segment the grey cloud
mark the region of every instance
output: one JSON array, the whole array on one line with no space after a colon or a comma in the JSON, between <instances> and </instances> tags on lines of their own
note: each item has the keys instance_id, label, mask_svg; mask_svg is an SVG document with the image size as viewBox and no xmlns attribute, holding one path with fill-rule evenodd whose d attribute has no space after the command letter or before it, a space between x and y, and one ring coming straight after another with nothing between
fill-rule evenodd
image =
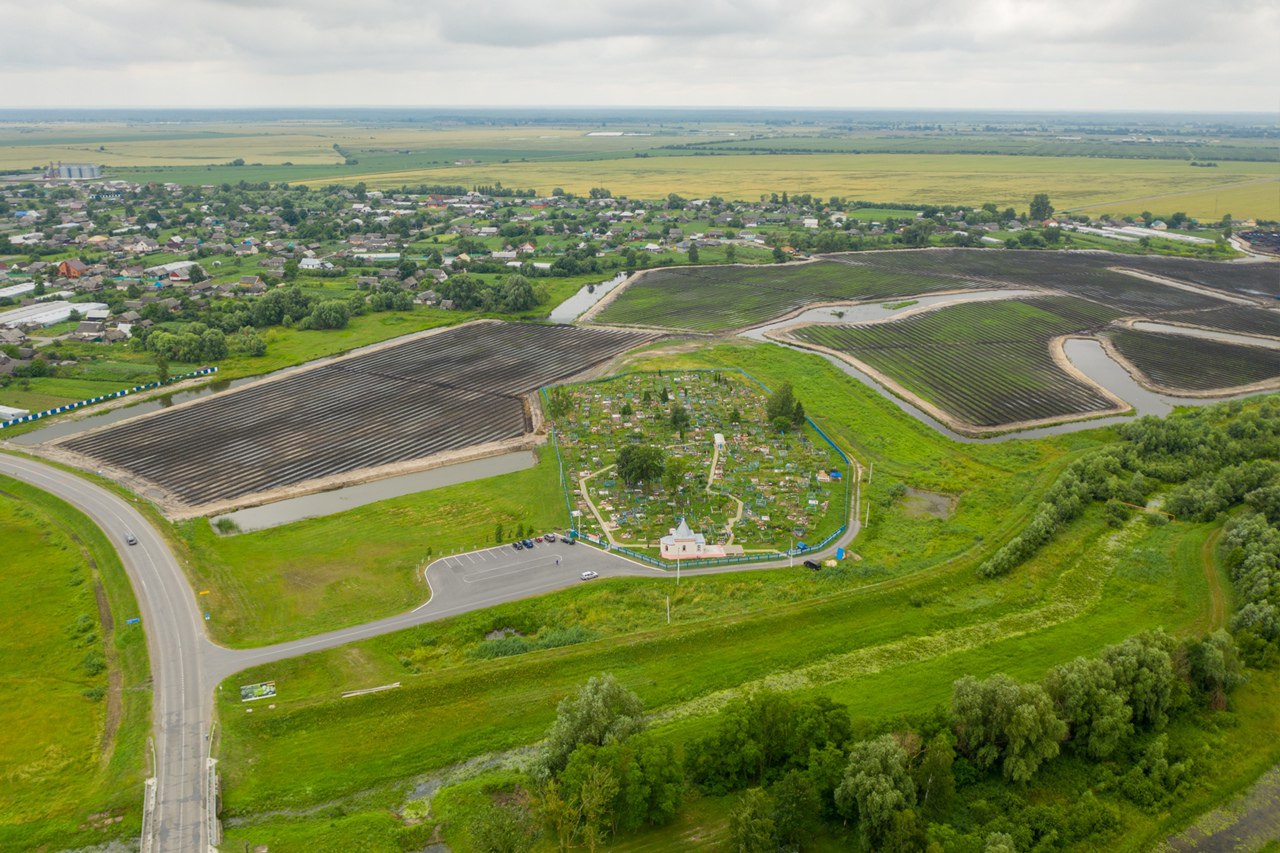
<instances>
[{"instance_id":1,"label":"grey cloud","mask_svg":"<svg viewBox=\"0 0 1280 853\"><path fill-rule=\"evenodd\" d=\"M627 3L533 0L241 0L126 0L108 4L74 0L0 0L7 33L54 35L8 38L0 52L0 103L49 107L64 103L145 103L159 96L166 103L350 103L353 95L378 104L604 103L809 104L820 106L978 106L1241 109L1275 107L1270 81L1280 72L1280 52L1274 51L1280 4L1243 0L1209 4L1187 0L1113 0L1105 4L1073 4L1043 0L809 0L655 0ZM1176 76L1179 92L1171 93L1167 82Z\"/></svg>"}]
</instances>

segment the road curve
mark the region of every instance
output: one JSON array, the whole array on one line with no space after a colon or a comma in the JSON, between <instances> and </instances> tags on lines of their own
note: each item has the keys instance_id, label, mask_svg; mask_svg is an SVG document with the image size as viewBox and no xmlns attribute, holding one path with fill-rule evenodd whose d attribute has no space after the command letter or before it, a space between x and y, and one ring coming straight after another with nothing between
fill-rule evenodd
<instances>
[{"instance_id":1,"label":"road curve","mask_svg":"<svg viewBox=\"0 0 1280 853\"><path fill-rule=\"evenodd\" d=\"M153 830L152 851L204 851L208 840L203 806L207 763L206 733L212 718L212 700L204 674L204 652L211 645L205 635L202 619L180 566L160 534L130 502L79 476L24 457L0 453L0 472L53 494L77 508L99 526L119 553L138 600L149 653L153 687L153 736L155 748L155 801L149 824ZM138 544L128 546L126 534L134 534Z\"/></svg>"},{"instance_id":2,"label":"road curve","mask_svg":"<svg viewBox=\"0 0 1280 853\"><path fill-rule=\"evenodd\" d=\"M0 472L58 496L85 514L101 529L118 552L138 600L151 663L154 697L155 803L143 831L150 827L151 839L143 837L143 852L200 851L212 850L211 815L207 809L208 745L206 738L214 717L213 692L222 680L246 668L335 647L495 605L549 593L579 583L582 571L596 571L601 578L631 576L675 578L673 572L646 566L588 545L546 544L521 553L504 546L437 559L424 571L432 592L430 600L412 611L298 640L251 649L229 649L211 642L187 577L160 532L128 500L80 476L25 456L0 453ZM828 549L804 554L817 560L848 544L858 533L859 491L856 487L849 529ZM783 560L684 571L685 576L726 573L787 566L793 561ZM137 545L128 545L127 534L135 536Z\"/></svg>"}]
</instances>

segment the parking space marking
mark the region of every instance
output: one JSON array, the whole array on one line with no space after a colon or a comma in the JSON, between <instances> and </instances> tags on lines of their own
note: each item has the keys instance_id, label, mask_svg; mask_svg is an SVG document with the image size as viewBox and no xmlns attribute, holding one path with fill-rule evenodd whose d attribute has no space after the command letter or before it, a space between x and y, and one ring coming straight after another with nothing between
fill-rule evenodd
<instances>
[{"instance_id":1,"label":"parking space marking","mask_svg":"<svg viewBox=\"0 0 1280 853\"><path fill-rule=\"evenodd\" d=\"M522 575L533 569L552 566L556 565L552 559L545 559L540 562L530 562L515 566L495 567L491 569L481 570L466 573L462 577L463 582L469 584L488 581L498 578L514 575Z\"/></svg>"}]
</instances>

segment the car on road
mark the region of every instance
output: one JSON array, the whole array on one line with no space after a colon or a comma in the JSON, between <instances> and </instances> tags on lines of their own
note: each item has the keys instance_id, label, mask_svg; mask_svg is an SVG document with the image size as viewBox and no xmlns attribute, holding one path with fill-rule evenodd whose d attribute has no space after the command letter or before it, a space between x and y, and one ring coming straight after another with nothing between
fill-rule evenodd
<instances>
[{"instance_id":1,"label":"car on road","mask_svg":"<svg viewBox=\"0 0 1280 853\"><path fill-rule=\"evenodd\" d=\"M128 545L136 545L138 541L134 534L130 532L126 532L125 538Z\"/></svg>"},{"instance_id":2,"label":"car on road","mask_svg":"<svg viewBox=\"0 0 1280 853\"><path fill-rule=\"evenodd\" d=\"M532 539L525 538L522 542L523 546L528 549L534 549L534 543Z\"/></svg>"},{"instance_id":3,"label":"car on road","mask_svg":"<svg viewBox=\"0 0 1280 853\"><path fill-rule=\"evenodd\" d=\"M546 542L553 542L557 541L557 534L553 532L549 532L543 535Z\"/></svg>"},{"instance_id":4,"label":"car on road","mask_svg":"<svg viewBox=\"0 0 1280 853\"><path fill-rule=\"evenodd\" d=\"M594 571L589 571L581 572L581 579L585 581L595 579L599 577L598 573Z\"/></svg>"},{"instance_id":5,"label":"car on road","mask_svg":"<svg viewBox=\"0 0 1280 853\"><path fill-rule=\"evenodd\" d=\"M516 541L512 543L513 547L516 551L520 551L524 549L524 545L520 541Z\"/></svg>"},{"instance_id":6,"label":"car on road","mask_svg":"<svg viewBox=\"0 0 1280 853\"><path fill-rule=\"evenodd\" d=\"M810 559L804 561L803 565L807 568L815 571L820 569L821 565L817 561Z\"/></svg>"}]
</instances>

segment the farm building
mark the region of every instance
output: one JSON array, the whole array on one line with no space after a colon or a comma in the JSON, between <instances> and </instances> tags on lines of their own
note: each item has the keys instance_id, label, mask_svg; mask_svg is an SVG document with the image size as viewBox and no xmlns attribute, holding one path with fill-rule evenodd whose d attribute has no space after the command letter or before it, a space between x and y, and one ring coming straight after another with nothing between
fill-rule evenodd
<instances>
[{"instance_id":1,"label":"farm building","mask_svg":"<svg viewBox=\"0 0 1280 853\"><path fill-rule=\"evenodd\" d=\"M0 327L14 328L48 326L69 320L73 311L82 313L94 309L106 309L107 305L100 303L72 303L63 301L40 303L0 313Z\"/></svg>"}]
</instances>

